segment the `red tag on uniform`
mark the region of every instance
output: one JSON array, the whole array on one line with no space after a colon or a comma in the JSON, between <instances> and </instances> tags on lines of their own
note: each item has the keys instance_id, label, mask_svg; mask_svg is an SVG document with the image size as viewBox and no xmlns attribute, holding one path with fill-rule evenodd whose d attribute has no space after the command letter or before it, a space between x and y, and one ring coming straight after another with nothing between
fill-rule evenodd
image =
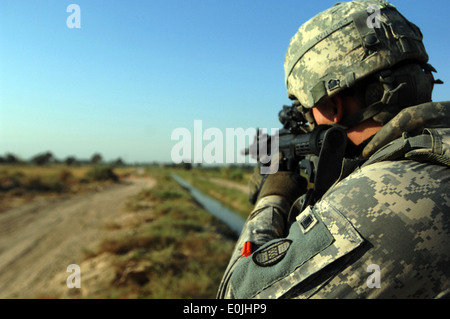
<instances>
[{"instance_id":1,"label":"red tag on uniform","mask_svg":"<svg viewBox=\"0 0 450 319\"><path fill-rule=\"evenodd\" d=\"M246 243L245 241L243 248L242 255L246 257L250 256L252 252L252 243L248 241Z\"/></svg>"}]
</instances>

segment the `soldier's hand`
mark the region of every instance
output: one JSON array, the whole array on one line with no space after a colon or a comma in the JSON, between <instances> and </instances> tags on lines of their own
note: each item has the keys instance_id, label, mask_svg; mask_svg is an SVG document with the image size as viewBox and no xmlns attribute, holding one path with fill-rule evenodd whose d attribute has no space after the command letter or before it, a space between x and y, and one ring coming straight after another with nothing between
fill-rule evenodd
<instances>
[{"instance_id":1,"label":"soldier's hand","mask_svg":"<svg viewBox=\"0 0 450 319\"><path fill-rule=\"evenodd\" d=\"M248 184L249 192L249 200L251 204L255 204L257 200L263 181L264 178L266 178L266 175L262 175L260 172L260 163L257 163L259 164L255 166L252 176L251 176Z\"/></svg>"},{"instance_id":2,"label":"soldier's hand","mask_svg":"<svg viewBox=\"0 0 450 319\"><path fill-rule=\"evenodd\" d=\"M280 154L277 154L272 158L266 155L258 161L258 163L255 167L252 175L250 178L248 186L249 188L249 199L250 203L255 204L258 198L261 188L267 177L269 172L275 172L278 170L279 160ZM268 164L262 164L266 162Z\"/></svg>"},{"instance_id":3,"label":"soldier's hand","mask_svg":"<svg viewBox=\"0 0 450 319\"><path fill-rule=\"evenodd\" d=\"M271 195L278 195L284 197L292 204L295 200L306 192L307 188L307 180L296 173L288 171L280 171L270 174L261 174L261 164L258 163L249 181L249 199L252 204L255 204L260 198ZM273 162L278 161L278 157L276 157ZM276 166L278 168L278 162Z\"/></svg>"},{"instance_id":4,"label":"soldier's hand","mask_svg":"<svg viewBox=\"0 0 450 319\"><path fill-rule=\"evenodd\" d=\"M267 176L263 182L257 199L263 198L263 197L271 195L276 195L281 196L287 199L292 206L295 200L306 192L307 188L307 180L296 173L288 171L279 171L275 173L267 175Z\"/></svg>"}]
</instances>

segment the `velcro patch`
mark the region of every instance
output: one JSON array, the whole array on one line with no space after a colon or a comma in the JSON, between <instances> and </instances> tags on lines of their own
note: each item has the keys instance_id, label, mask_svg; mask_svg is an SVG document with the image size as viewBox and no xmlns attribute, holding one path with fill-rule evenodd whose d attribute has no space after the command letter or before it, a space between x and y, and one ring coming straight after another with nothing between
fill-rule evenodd
<instances>
[{"instance_id":1,"label":"velcro patch","mask_svg":"<svg viewBox=\"0 0 450 319\"><path fill-rule=\"evenodd\" d=\"M301 227L300 227L302 231L304 234L310 231L318 222L316 218L310 211L310 209L305 209L302 213L297 216L297 220Z\"/></svg>"},{"instance_id":2,"label":"velcro patch","mask_svg":"<svg viewBox=\"0 0 450 319\"><path fill-rule=\"evenodd\" d=\"M290 246L292 241L288 239L284 239L276 242L266 247L261 250L254 253L252 258L255 263L260 266L264 267L271 266L277 263L283 259Z\"/></svg>"}]
</instances>

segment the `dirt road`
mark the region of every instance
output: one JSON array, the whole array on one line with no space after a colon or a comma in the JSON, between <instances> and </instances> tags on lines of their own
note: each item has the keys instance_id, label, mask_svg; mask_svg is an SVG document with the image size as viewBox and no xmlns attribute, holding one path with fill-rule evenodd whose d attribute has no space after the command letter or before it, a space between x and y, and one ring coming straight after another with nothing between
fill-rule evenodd
<instances>
[{"instance_id":1,"label":"dirt road","mask_svg":"<svg viewBox=\"0 0 450 319\"><path fill-rule=\"evenodd\" d=\"M100 242L107 231L106 225L111 220L123 213L127 198L138 193L141 189L152 187L156 182L151 179L134 179L121 184L112 186L99 192L75 196L67 199L60 199L51 201L35 202L0 213L0 298L43 298L51 287L53 280L56 276L63 276L68 277L67 267L71 264L81 264L85 250L93 247Z\"/></svg>"}]
</instances>

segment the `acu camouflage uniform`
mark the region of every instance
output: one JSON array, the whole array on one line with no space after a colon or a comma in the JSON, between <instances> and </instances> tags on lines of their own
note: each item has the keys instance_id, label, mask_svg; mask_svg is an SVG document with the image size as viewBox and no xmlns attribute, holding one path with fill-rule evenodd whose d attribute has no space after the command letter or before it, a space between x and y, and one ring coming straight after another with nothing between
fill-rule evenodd
<instances>
[{"instance_id":1,"label":"acu camouflage uniform","mask_svg":"<svg viewBox=\"0 0 450 319\"><path fill-rule=\"evenodd\" d=\"M288 224L287 217L292 208L282 196L268 196L260 199L245 224L219 288L218 298L450 298L450 102L429 102L405 108L390 117L390 111L379 116L384 125L365 147L363 153L365 161L353 166L344 162L342 173L338 181L313 205L300 212L293 224ZM349 87L353 75L338 73L334 75L329 73L319 76L313 84L293 78L298 84L288 84L288 91L294 92L300 86L310 85L293 94L302 104L311 107L321 98L335 94L333 90ZM242 251L246 242L251 242L254 248L250 256L243 256ZM393 91L393 86L385 86L385 92ZM358 55L368 54L362 47ZM360 114L363 121L369 114ZM288 64L287 73L293 66ZM403 43L412 42L405 38ZM330 88L329 83L338 85Z\"/></svg>"}]
</instances>

